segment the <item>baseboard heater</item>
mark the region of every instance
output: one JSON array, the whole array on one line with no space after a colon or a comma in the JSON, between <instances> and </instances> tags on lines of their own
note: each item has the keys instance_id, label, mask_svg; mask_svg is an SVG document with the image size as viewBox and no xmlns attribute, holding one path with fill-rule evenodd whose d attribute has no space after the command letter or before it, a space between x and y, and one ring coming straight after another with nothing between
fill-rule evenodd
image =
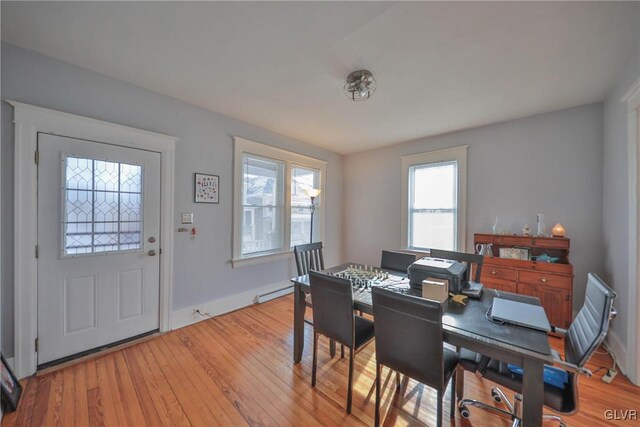
<instances>
[{"instance_id":1,"label":"baseboard heater","mask_svg":"<svg viewBox=\"0 0 640 427\"><path fill-rule=\"evenodd\" d=\"M263 303L282 296L289 294L293 292L293 285L288 286L262 294L256 295L256 301L258 304Z\"/></svg>"}]
</instances>

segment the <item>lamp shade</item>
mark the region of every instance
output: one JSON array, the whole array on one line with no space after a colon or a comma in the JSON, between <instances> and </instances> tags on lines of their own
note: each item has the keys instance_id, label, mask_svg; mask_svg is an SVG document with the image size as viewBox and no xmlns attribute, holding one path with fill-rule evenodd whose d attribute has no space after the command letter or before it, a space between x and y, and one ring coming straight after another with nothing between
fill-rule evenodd
<instances>
[{"instance_id":1,"label":"lamp shade","mask_svg":"<svg viewBox=\"0 0 640 427\"><path fill-rule=\"evenodd\" d=\"M559 223L557 223L552 229L552 235L555 237L565 237L566 233L566 231L564 227Z\"/></svg>"},{"instance_id":2,"label":"lamp shade","mask_svg":"<svg viewBox=\"0 0 640 427\"><path fill-rule=\"evenodd\" d=\"M305 191L306 195L312 198L314 198L318 196L321 192L321 190L319 189L311 188L306 190Z\"/></svg>"}]
</instances>

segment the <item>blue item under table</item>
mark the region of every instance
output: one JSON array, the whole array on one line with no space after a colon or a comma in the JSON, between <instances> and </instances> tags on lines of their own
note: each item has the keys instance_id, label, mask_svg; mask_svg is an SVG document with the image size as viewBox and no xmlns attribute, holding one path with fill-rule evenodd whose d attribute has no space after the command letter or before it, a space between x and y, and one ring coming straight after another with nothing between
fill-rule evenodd
<instances>
[{"instance_id":1,"label":"blue item under table","mask_svg":"<svg viewBox=\"0 0 640 427\"><path fill-rule=\"evenodd\" d=\"M543 378L544 382L557 388L564 389L569 380L569 377L567 372L561 369L556 368L551 366L545 365L543 373ZM512 364L508 364L508 367L511 372L517 375L523 376L523 368L517 365Z\"/></svg>"}]
</instances>

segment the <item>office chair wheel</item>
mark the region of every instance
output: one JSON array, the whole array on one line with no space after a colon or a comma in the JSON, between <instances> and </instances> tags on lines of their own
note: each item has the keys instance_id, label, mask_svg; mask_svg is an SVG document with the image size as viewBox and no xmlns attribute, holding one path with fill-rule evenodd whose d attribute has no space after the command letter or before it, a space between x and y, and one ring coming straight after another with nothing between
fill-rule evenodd
<instances>
[{"instance_id":1,"label":"office chair wheel","mask_svg":"<svg viewBox=\"0 0 640 427\"><path fill-rule=\"evenodd\" d=\"M493 399L496 403L503 403L503 400L501 396L494 387L493 389L492 387L491 394L491 395Z\"/></svg>"},{"instance_id":2,"label":"office chair wheel","mask_svg":"<svg viewBox=\"0 0 640 427\"><path fill-rule=\"evenodd\" d=\"M470 412L466 406L462 406L458 408L459 410L459 412L462 418L467 419L470 417Z\"/></svg>"}]
</instances>

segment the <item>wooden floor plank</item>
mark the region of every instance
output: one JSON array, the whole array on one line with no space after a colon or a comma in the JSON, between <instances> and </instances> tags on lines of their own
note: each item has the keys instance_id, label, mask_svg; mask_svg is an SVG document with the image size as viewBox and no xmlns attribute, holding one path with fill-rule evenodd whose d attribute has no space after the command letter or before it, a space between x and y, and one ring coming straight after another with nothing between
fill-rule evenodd
<instances>
[{"instance_id":1,"label":"wooden floor plank","mask_svg":"<svg viewBox=\"0 0 640 427\"><path fill-rule=\"evenodd\" d=\"M239 415L233 406L226 398L216 385L205 379L206 374L183 346L177 335L169 335L161 342L169 355L177 362L183 364L185 379L191 383L195 393L207 397L204 402L215 417L217 424L222 426L235 424L238 425L245 425L244 421Z\"/></svg>"},{"instance_id":2,"label":"wooden floor plank","mask_svg":"<svg viewBox=\"0 0 640 427\"><path fill-rule=\"evenodd\" d=\"M313 389L302 381L298 370L289 368L289 360L270 346L268 338L260 333L257 327L248 329L239 323L231 315L219 319L219 324L225 327L217 329L227 342L235 342L240 344L239 352L246 348L245 353L250 354L249 359L254 363L262 365L262 369L269 370L281 382L291 388L302 401L301 403L324 425L344 425L355 424L356 420L346 414L336 411L336 406L330 404L324 399L316 399Z\"/></svg>"},{"instance_id":3,"label":"wooden floor plank","mask_svg":"<svg viewBox=\"0 0 640 427\"><path fill-rule=\"evenodd\" d=\"M52 374L51 391L49 397L47 409L45 418L44 425L49 426L61 426L61 414L63 390L63 374L61 370Z\"/></svg>"},{"instance_id":4,"label":"wooden floor plank","mask_svg":"<svg viewBox=\"0 0 640 427\"><path fill-rule=\"evenodd\" d=\"M250 425L279 425L278 422L276 413L272 414L264 410L257 399L263 399L259 392L255 390L247 390L236 371L229 372L229 367L225 365L223 359L218 355L216 350L212 350L203 344L208 340L194 327L190 332L189 336L179 333L180 341L185 345L207 374L211 380L213 380L240 412L245 420Z\"/></svg>"},{"instance_id":5,"label":"wooden floor plank","mask_svg":"<svg viewBox=\"0 0 640 427\"><path fill-rule=\"evenodd\" d=\"M163 405L157 405L157 396L151 390L141 367L141 364L134 355L133 351L129 348L123 351L123 355L132 379L135 385L135 390L137 399L140 404L146 420L149 425L158 426L166 426L171 425L170 419Z\"/></svg>"},{"instance_id":6,"label":"wooden floor plank","mask_svg":"<svg viewBox=\"0 0 640 427\"><path fill-rule=\"evenodd\" d=\"M150 394L159 414L163 409L169 417L172 425L182 427L192 426L182 406L176 397L175 392L171 387L164 374L160 368L148 345L146 344L127 349L134 352L136 360L145 368L145 379L149 386Z\"/></svg>"},{"instance_id":7,"label":"wooden floor plank","mask_svg":"<svg viewBox=\"0 0 640 427\"><path fill-rule=\"evenodd\" d=\"M35 399L34 399L32 407L26 406L27 402L23 401L18 409L18 412L28 412L32 413L30 426L40 426L44 425L51 389L51 383L54 375L48 375L40 378L34 378L29 382L28 386L33 387L37 384L37 390ZM28 416L23 417L27 418Z\"/></svg>"},{"instance_id":8,"label":"wooden floor plank","mask_svg":"<svg viewBox=\"0 0 640 427\"><path fill-rule=\"evenodd\" d=\"M74 379L75 382L74 387L74 394L70 398L74 399L75 403L74 407L75 411L74 415L75 421L75 425L81 426L85 426L89 425L89 413L87 388L86 373L86 367L80 364L73 367Z\"/></svg>"},{"instance_id":9,"label":"wooden floor plank","mask_svg":"<svg viewBox=\"0 0 640 427\"><path fill-rule=\"evenodd\" d=\"M375 344L368 346L356 356L354 386L353 415L345 414L348 363L339 357L329 358L327 339L320 339L317 387L310 388L311 364L311 326L305 324L305 350L300 364L292 364L293 330L293 298L288 296L195 324L72 366L23 380L24 394L17 412L6 414L1 427L26 426L114 426L173 425L177 426L252 425L274 426L279 425L373 425L373 384L375 372ZM610 386L600 381L603 371L593 377L580 379L581 410L573 416L564 416L569 426L610 426L612 422L604 418L605 410L638 409L640 390L620 373ZM385 426L434 425L436 401L434 390L406 378L400 393L396 392L394 375L386 368L383 372L383 413ZM508 419L473 408L471 419L463 421L457 413L454 421L448 420L448 397L446 397L444 425L454 426L498 427L511 425ZM490 392L493 383L473 374L465 373L465 396L491 403ZM611 366L611 357L602 351L587 366L592 369ZM637 426L637 421L616 420L614 426ZM553 348L562 351L563 340L550 338Z\"/></svg>"},{"instance_id":10,"label":"wooden floor plank","mask_svg":"<svg viewBox=\"0 0 640 427\"><path fill-rule=\"evenodd\" d=\"M120 401L120 396L118 396L118 388L115 382L115 375L112 371L112 367L107 364L110 355L99 358L96 361L96 366L99 388L99 397L96 401L101 403L103 409L102 413L104 422L107 426L114 425L126 425L127 419Z\"/></svg>"},{"instance_id":11,"label":"wooden floor plank","mask_svg":"<svg viewBox=\"0 0 640 427\"><path fill-rule=\"evenodd\" d=\"M243 347L242 341L233 339L224 333L223 327L220 321L203 323L201 330L210 337L211 343L220 346L227 360L236 360L245 372L251 375L250 379L258 382L260 387L270 391L270 395L275 398L270 401L270 405L280 408L280 412L297 425L318 426L323 425L317 420L324 420L326 426L329 420L320 413L316 414L313 407L302 400L298 399L298 395L280 378L263 365L255 356L260 348L253 346Z\"/></svg>"},{"instance_id":12,"label":"wooden floor plank","mask_svg":"<svg viewBox=\"0 0 640 427\"><path fill-rule=\"evenodd\" d=\"M113 353L113 360L115 367L116 380L119 390L120 402L124 405L128 425L149 425L154 426L158 425L157 418L157 412L153 411L148 412L149 417L146 417L142 409L142 405L138 398L135 387L130 375L128 367L124 358L123 351Z\"/></svg>"},{"instance_id":13,"label":"wooden floor plank","mask_svg":"<svg viewBox=\"0 0 640 427\"><path fill-rule=\"evenodd\" d=\"M105 426L104 415L104 410L102 404L102 397L98 386L87 391L87 402L88 410L89 426Z\"/></svg>"},{"instance_id":14,"label":"wooden floor plank","mask_svg":"<svg viewBox=\"0 0 640 427\"><path fill-rule=\"evenodd\" d=\"M65 426L70 425L77 425L75 419L75 408L76 404L75 387L75 374L73 369L66 369L61 372L63 377L62 409L61 412L61 425Z\"/></svg>"},{"instance_id":15,"label":"wooden floor plank","mask_svg":"<svg viewBox=\"0 0 640 427\"><path fill-rule=\"evenodd\" d=\"M215 415L211 413L203 399L208 398L205 396L201 396L194 391L190 384L185 381L185 374L183 370L182 364L178 361L173 360L170 355L166 354L160 346L160 339L147 342L165 377L171 386L185 413L191 424L195 426L199 426L218 425L216 421Z\"/></svg>"}]
</instances>

